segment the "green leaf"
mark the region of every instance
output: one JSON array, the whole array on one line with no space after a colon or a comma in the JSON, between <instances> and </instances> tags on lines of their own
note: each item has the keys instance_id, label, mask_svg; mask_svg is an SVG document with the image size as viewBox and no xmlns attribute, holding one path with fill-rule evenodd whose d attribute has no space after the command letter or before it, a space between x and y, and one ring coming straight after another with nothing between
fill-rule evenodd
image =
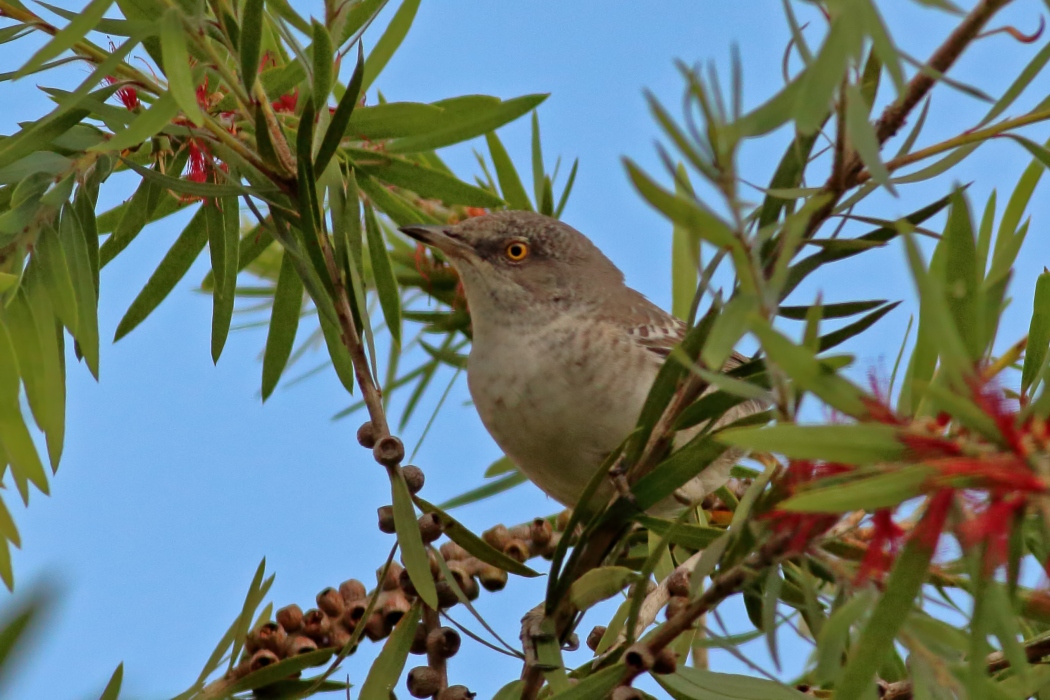
<instances>
[{"instance_id":1,"label":"green leaf","mask_svg":"<svg viewBox=\"0 0 1050 700\"><path fill-rule=\"evenodd\" d=\"M624 164L633 183L643 198L677 224L695 233L704 240L719 248L733 247L737 242L729 226L713 213L705 208L697 201L687 197L670 193L657 184L630 160L625 159Z\"/></svg>"},{"instance_id":2,"label":"green leaf","mask_svg":"<svg viewBox=\"0 0 1050 700\"><path fill-rule=\"evenodd\" d=\"M256 186L249 188L234 184L226 184L200 183L166 175L140 165L128 159L122 159L127 166L144 177L157 183L163 188L181 194L204 198L216 198L220 197L248 195L262 196L268 193L275 192L276 188L268 186L264 188ZM154 106L164 99L163 96Z\"/></svg>"},{"instance_id":3,"label":"green leaf","mask_svg":"<svg viewBox=\"0 0 1050 700\"><path fill-rule=\"evenodd\" d=\"M567 689L550 696L551 700L604 700L609 697L611 692L621 681L625 673L625 666L617 664L600 670L589 675ZM518 695L508 695L506 700L517 700L520 696L520 690Z\"/></svg>"},{"instance_id":4,"label":"green leaf","mask_svg":"<svg viewBox=\"0 0 1050 700\"><path fill-rule=\"evenodd\" d=\"M840 673L844 655L850 638L850 631L860 618L871 609L875 595L871 588L860 591L835 610L831 617L826 621L817 637L816 668L814 672L823 683L832 683Z\"/></svg>"},{"instance_id":5,"label":"green leaf","mask_svg":"<svg viewBox=\"0 0 1050 700\"><path fill-rule=\"evenodd\" d=\"M401 310L399 290L391 265L385 241L371 205L365 205L365 225L369 254L372 266L373 276L385 320L392 337L393 342L399 346L401 345Z\"/></svg>"},{"instance_id":6,"label":"green leaf","mask_svg":"<svg viewBox=\"0 0 1050 700\"><path fill-rule=\"evenodd\" d=\"M947 510L943 508L943 512L927 511L917 527L916 535L910 538L896 562L888 579L884 593L872 611L871 615L850 655L850 659L835 688L836 697L845 698L862 697L872 682L876 672L893 650L894 639L912 609L914 600L925 581L934 550L921 534L920 528L940 533Z\"/></svg>"},{"instance_id":7,"label":"green leaf","mask_svg":"<svg viewBox=\"0 0 1050 700\"><path fill-rule=\"evenodd\" d=\"M366 678L358 694L361 698L389 698L404 668L420 620L420 604L418 600L409 611L401 618L372 665Z\"/></svg>"},{"instance_id":8,"label":"green leaf","mask_svg":"<svg viewBox=\"0 0 1050 700\"><path fill-rule=\"evenodd\" d=\"M751 330L759 339L770 360L780 365L793 380L798 387L813 393L830 406L848 415L856 417L865 416L868 412L863 399L862 392L854 385L831 370L823 363L807 348L797 345L771 327L769 323L756 314L752 316Z\"/></svg>"},{"instance_id":9,"label":"green leaf","mask_svg":"<svg viewBox=\"0 0 1050 700\"><path fill-rule=\"evenodd\" d=\"M890 174L880 155L880 145L873 126L868 120L869 105L856 86L851 84L846 86L846 131L854 148L869 172L874 183L885 186L892 194L895 190L889 180Z\"/></svg>"},{"instance_id":10,"label":"green leaf","mask_svg":"<svg viewBox=\"0 0 1050 700\"><path fill-rule=\"evenodd\" d=\"M0 141L0 169L11 164L51 143L77 125L91 113L87 109L74 109L59 107L48 115L11 136Z\"/></svg>"},{"instance_id":11,"label":"green leaf","mask_svg":"<svg viewBox=\"0 0 1050 700\"><path fill-rule=\"evenodd\" d=\"M516 470L498 479L490 482L452 498L439 505L444 509L451 509L486 499L520 485L528 482L528 478L522 473Z\"/></svg>"},{"instance_id":12,"label":"green leaf","mask_svg":"<svg viewBox=\"0 0 1050 700\"><path fill-rule=\"evenodd\" d=\"M445 512L441 507L433 505L416 496L415 503L426 513L431 513L437 516L442 524L445 535L458 544L466 551L480 560L511 573L530 578L540 576L538 572L499 551L477 536Z\"/></svg>"},{"instance_id":13,"label":"green leaf","mask_svg":"<svg viewBox=\"0 0 1050 700\"><path fill-rule=\"evenodd\" d=\"M820 319L832 319L846 317L874 309L888 302L884 299L876 300L821 304L820 309ZM804 306L780 306L777 311L777 315L794 320L807 320L807 315L813 306L808 305Z\"/></svg>"},{"instance_id":14,"label":"green leaf","mask_svg":"<svg viewBox=\"0 0 1050 700\"><path fill-rule=\"evenodd\" d=\"M5 324L0 321L0 445L6 453L11 469L24 503L28 504L28 493L26 482L33 483L44 495L49 493L47 477L31 436L21 414L18 398L19 388L19 370L14 347Z\"/></svg>"},{"instance_id":15,"label":"green leaf","mask_svg":"<svg viewBox=\"0 0 1050 700\"><path fill-rule=\"evenodd\" d=\"M494 130L532 110L547 98L546 93L519 97L476 109L451 123L424 134L396 139L388 144L386 153L411 153L432 150L464 141Z\"/></svg>"},{"instance_id":16,"label":"green leaf","mask_svg":"<svg viewBox=\"0 0 1050 700\"><path fill-rule=\"evenodd\" d=\"M166 297L186 273L203 249L208 240L208 230L205 220L205 208L201 206L176 240L120 321L116 330L114 340L118 340L123 337L145 319Z\"/></svg>"},{"instance_id":17,"label":"green leaf","mask_svg":"<svg viewBox=\"0 0 1050 700\"><path fill-rule=\"evenodd\" d=\"M573 582L569 590L569 597L575 607L580 611L584 611L602 601L614 596L639 577L631 568L620 566L602 566L588 571L579 578Z\"/></svg>"},{"instance_id":18,"label":"green leaf","mask_svg":"<svg viewBox=\"0 0 1050 700\"><path fill-rule=\"evenodd\" d=\"M266 561L264 557L258 565L247 593L240 613L233 626L233 645L230 655L229 668L232 669L241 651L246 636L251 624L255 611L269 590L274 579L273 575L264 580Z\"/></svg>"},{"instance_id":19,"label":"green leaf","mask_svg":"<svg viewBox=\"0 0 1050 700\"><path fill-rule=\"evenodd\" d=\"M339 102L319 147L315 161L314 168L315 172L324 172L339 146L342 139L346 133L360 97L364 71L363 51L359 43L358 60L350 81Z\"/></svg>"},{"instance_id":20,"label":"green leaf","mask_svg":"<svg viewBox=\"0 0 1050 700\"><path fill-rule=\"evenodd\" d=\"M123 663L120 663L111 676L99 700L118 700L122 683L123 675Z\"/></svg>"},{"instance_id":21,"label":"green leaf","mask_svg":"<svg viewBox=\"0 0 1050 700\"><path fill-rule=\"evenodd\" d=\"M330 320L327 314L319 314L318 319L333 366L340 381L346 390L352 394L355 381L355 373L349 352L342 341L342 333L332 320ZM304 270L299 269L300 280Z\"/></svg>"},{"instance_id":22,"label":"green leaf","mask_svg":"<svg viewBox=\"0 0 1050 700\"><path fill-rule=\"evenodd\" d=\"M93 30L112 4L114 0L93 0L84 7L68 25L57 32L52 39L36 52L16 74L15 78L23 77L37 71L47 61L58 56L82 40L88 32Z\"/></svg>"},{"instance_id":23,"label":"green leaf","mask_svg":"<svg viewBox=\"0 0 1050 700\"><path fill-rule=\"evenodd\" d=\"M370 53L365 64L364 79L362 85L362 91L367 91L402 43L412 24L420 4L420 0L404 0L378 41Z\"/></svg>"},{"instance_id":24,"label":"green leaf","mask_svg":"<svg viewBox=\"0 0 1050 700\"><path fill-rule=\"evenodd\" d=\"M820 337L817 346L820 353L832 348L859 334L872 326L884 316L902 303L898 301L884 306L875 310L854 322Z\"/></svg>"},{"instance_id":25,"label":"green leaf","mask_svg":"<svg viewBox=\"0 0 1050 700\"><path fill-rule=\"evenodd\" d=\"M78 313L75 289L67 259L58 233L51 225L41 229L34 249L33 260L39 264L57 315L65 326L74 334L78 327Z\"/></svg>"},{"instance_id":26,"label":"green leaf","mask_svg":"<svg viewBox=\"0 0 1050 700\"><path fill-rule=\"evenodd\" d=\"M157 184L144 178L139 185L123 210L123 214L111 234L100 248L100 265L104 267L136 237L149 221L163 191Z\"/></svg>"},{"instance_id":27,"label":"green leaf","mask_svg":"<svg viewBox=\"0 0 1050 700\"><path fill-rule=\"evenodd\" d=\"M534 195L537 203L541 202L545 172L541 143L541 136L537 111L533 111L531 118L531 159Z\"/></svg>"},{"instance_id":28,"label":"green leaf","mask_svg":"<svg viewBox=\"0 0 1050 700\"><path fill-rule=\"evenodd\" d=\"M799 131L804 134L811 134L819 128L828 113L833 94L843 79L851 56L859 56L863 39L859 16L848 11L840 11L833 17L824 41L812 64L801 75L803 82L794 106L794 115Z\"/></svg>"},{"instance_id":29,"label":"green leaf","mask_svg":"<svg viewBox=\"0 0 1050 700\"><path fill-rule=\"evenodd\" d=\"M283 254L275 292L268 333L263 357L262 380L262 395L264 402L276 386L290 356L297 331L302 308L303 286L293 263L291 254L284 252Z\"/></svg>"},{"instance_id":30,"label":"green leaf","mask_svg":"<svg viewBox=\"0 0 1050 700\"><path fill-rule=\"evenodd\" d=\"M818 131L808 135L797 134L783 155L774 174L769 183L769 189L788 189L797 188L802 181L802 176L808 163L808 159L818 135ZM788 214L794 209L788 201L766 194L759 216L759 230L778 221L780 214L784 209L789 207Z\"/></svg>"},{"instance_id":31,"label":"green leaf","mask_svg":"<svg viewBox=\"0 0 1050 700\"><path fill-rule=\"evenodd\" d=\"M357 183L370 200L372 204L400 226L417 223L440 223L435 217L423 211L396 193L391 191L376 179L361 172Z\"/></svg>"},{"instance_id":32,"label":"green leaf","mask_svg":"<svg viewBox=\"0 0 1050 700\"><path fill-rule=\"evenodd\" d=\"M813 459L854 464L867 464L898 459L905 453L905 446L897 440L898 429L893 425L867 424L799 425L787 423L781 423L770 427L751 427L726 429L720 432L718 440L723 443L759 451L773 452L797 459Z\"/></svg>"},{"instance_id":33,"label":"green leaf","mask_svg":"<svg viewBox=\"0 0 1050 700\"><path fill-rule=\"evenodd\" d=\"M168 81L169 90L175 101L192 123L198 127L203 126L204 116L197 101L196 87L193 83L193 72L190 68L186 39L186 28L183 22L181 10L172 6L165 13L161 20L161 41L164 71Z\"/></svg>"},{"instance_id":34,"label":"green leaf","mask_svg":"<svg viewBox=\"0 0 1050 700\"><path fill-rule=\"evenodd\" d=\"M239 42L238 46L241 76L246 91L250 96L259 73L264 10L264 0L245 0L242 6L242 12Z\"/></svg>"},{"instance_id":35,"label":"green leaf","mask_svg":"<svg viewBox=\"0 0 1050 700\"><path fill-rule=\"evenodd\" d=\"M803 700L808 696L790 687L778 682L756 677L714 672L695 668L679 666L678 672L670 675L657 675L652 677L676 700Z\"/></svg>"},{"instance_id":36,"label":"green leaf","mask_svg":"<svg viewBox=\"0 0 1050 700\"><path fill-rule=\"evenodd\" d=\"M440 170L430 168L406 159L375 152L357 149L347 149L346 152L352 160L356 171L367 174L377 179L414 192L426 199L436 199L446 203L480 207L499 207L504 204L503 200L488 191L468 184Z\"/></svg>"},{"instance_id":37,"label":"green leaf","mask_svg":"<svg viewBox=\"0 0 1050 700\"><path fill-rule=\"evenodd\" d=\"M27 272L22 288L26 293L26 300L36 325L43 366L41 394L48 398L47 408L43 409L49 416L46 432L46 440L52 468L56 469L62 452L65 424L65 369L61 327L56 321L46 284L31 267Z\"/></svg>"},{"instance_id":38,"label":"green leaf","mask_svg":"<svg viewBox=\"0 0 1050 700\"><path fill-rule=\"evenodd\" d=\"M982 306L979 294L980 271L978 270L976 244L968 202L963 193L957 191L954 195L942 241L946 248L945 271L945 287L947 294L947 304L959 333L969 352L970 359L976 361L984 354L984 347L980 335L981 321L979 316Z\"/></svg>"},{"instance_id":39,"label":"green leaf","mask_svg":"<svg viewBox=\"0 0 1050 700\"><path fill-rule=\"evenodd\" d=\"M328 97L331 91L333 76L333 48L331 36L323 24L314 19L311 24L313 40L312 46L313 58L313 75L312 94L315 110L319 113L328 106Z\"/></svg>"},{"instance_id":40,"label":"green leaf","mask_svg":"<svg viewBox=\"0 0 1050 700\"><path fill-rule=\"evenodd\" d=\"M725 534L725 529L683 522L676 524L672 521L645 515L635 518L638 522L652 532L662 537L667 536L670 543L695 550L705 549L721 536Z\"/></svg>"},{"instance_id":41,"label":"green leaf","mask_svg":"<svg viewBox=\"0 0 1050 700\"><path fill-rule=\"evenodd\" d=\"M320 666L326 663L333 655L333 649L327 648L321 648L308 653L288 657L268 666L259 669L238 680L223 690L229 698L232 694L271 686L283 679L287 679L300 673L307 668ZM294 695L290 697L302 697Z\"/></svg>"},{"instance_id":42,"label":"green leaf","mask_svg":"<svg viewBox=\"0 0 1050 700\"><path fill-rule=\"evenodd\" d=\"M860 509L871 510L895 506L922 493L927 483L935 473L931 467L915 466L848 481L837 480L832 486L820 486L800 491L779 505L784 511L834 513Z\"/></svg>"},{"instance_id":43,"label":"green leaf","mask_svg":"<svg viewBox=\"0 0 1050 700\"><path fill-rule=\"evenodd\" d=\"M1047 355L1048 346L1050 346L1050 273L1044 270L1037 279L1035 289L1032 314L1022 372L1021 385L1022 394L1027 393L1035 381Z\"/></svg>"},{"instance_id":44,"label":"green leaf","mask_svg":"<svg viewBox=\"0 0 1050 700\"><path fill-rule=\"evenodd\" d=\"M173 94L169 91L160 96L149 109L135 116L126 128L115 133L109 140L91 147L86 150L97 152L111 152L137 148L142 143L162 130L176 117L179 112L180 107ZM125 160L128 165L134 169L149 170ZM168 178L174 181L178 178Z\"/></svg>"},{"instance_id":45,"label":"green leaf","mask_svg":"<svg viewBox=\"0 0 1050 700\"><path fill-rule=\"evenodd\" d=\"M496 172L503 198L507 203L509 209L515 210L532 211L532 205L515 167L505 148L496 133L492 131L485 135L487 143Z\"/></svg>"},{"instance_id":46,"label":"green leaf","mask_svg":"<svg viewBox=\"0 0 1050 700\"><path fill-rule=\"evenodd\" d=\"M437 593L433 578L430 572L428 556L421 538L412 499L400 470L391 470L390 475L394 520L398 543L401 550L403 563L420 598L433 609L437 609Z\"/></svg>"},{"instance_id":47,"label":"green leaf","mask_svg":"<svg viewBox=\"0 0 1050 700\"><path fill-rule=\"evenodd\" d=\"M94 276L90 256L88 234L80 224L71 205L67 204L62 210L60 224L60 236L71 275L78 313L75 335L78 346L91 373L97 381L99 369L99 350L98 305Z\"/></svg>"},{"instance_id":48,"label":"green leaf","mask_svg":"<svg viewBox=\"0 0 1050 700\"><path fill-rule=\"evenodd\" d=\"M205 219L208 230L210 254L214 281L213 288L213 306L211 348L213 362L217 362L224 346L230 327L235 302L239 246L239 206L237 197L226 197L220 200L213 200L204 204L204 208L208 210Z\"/></svg>"},{"instance_id":49,"label":"green leaf","mask_svg":"<svg viewBox=\"0 0 1050 700\"><path fill-rule=\"evenodd\" d=\"M672 312L677 318L688 322L697 288L699 269L701 265L701 238L698 232L675 223L672 229L672 258L671 262L672 292ZM675 185L677 195L683 197L695 197L685 166L679 164L676 170Z\"/></svg>"}]
</instances>

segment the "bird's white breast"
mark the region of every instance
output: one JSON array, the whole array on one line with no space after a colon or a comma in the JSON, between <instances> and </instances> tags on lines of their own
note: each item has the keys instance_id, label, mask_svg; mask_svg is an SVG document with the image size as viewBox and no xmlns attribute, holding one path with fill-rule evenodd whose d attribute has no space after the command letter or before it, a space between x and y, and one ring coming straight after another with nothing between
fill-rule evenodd
<instances>
[{"instance_id":1,"label":"bird's white breast","mask_svg":"<svg viewBox=\"0 0 1050 700\"><path fill-rule=\"evenodd\" d=\"M499 446L535 484L558 501L571 506L607 454L621 443L634 426L659 366L658 358L610 326L590 320L584 321L565 316L539 328L491 329L475 336L468 371L469 387L480 417Z\"/></svg>"}]
</instances>

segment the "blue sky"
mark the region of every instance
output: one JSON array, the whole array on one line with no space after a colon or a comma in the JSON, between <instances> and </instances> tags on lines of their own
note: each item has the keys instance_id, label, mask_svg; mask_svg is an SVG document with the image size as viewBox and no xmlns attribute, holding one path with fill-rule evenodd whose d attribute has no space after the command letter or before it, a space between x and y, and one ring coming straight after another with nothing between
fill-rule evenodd
<instances>
[{"instance_id":1,"label":"blue sky","mask_svg":"<svg viewBox=\"0 0 1050 700\"><path fill-rule=\"evenodd\" d=\"M274 394L264 407L259 400L261 329L232 333L218 367L209 358L210 299L194 291L207 268L205 255L165 303L139 328L116 345L107 342L126 308L181 228L175 219L153 226L103 272L100 317L103 341L100 383L70 359L66 452L48 498L36 494L26 511L8 496L25 542L14 559L19 591L40 580L54 581L62 592L42 635L0 696L15 698L84 698L98 693L118 661L125 662L125 698L167 698L188 686L237 611L260 558L278 575L270 596L277 606L293 602L309 608L317 591L353 576L368 581L393 542L375 529L375 509L390 500L386 476L353 439L360 417L334 422L329 419L350 401L330 370ZM508 97L537 92L552 93L539 110L547 157L581 158L577 184L563 219L590 236L625 272L629 283L666 308L669 304L670 226L635 195L619 163L623 154L660 173L652 142L659 136L641 94L647 87L677 115L682 85L672 60L727 62L734 42L744 55L745 107L754 107L781 84L780 61L788 35L778 2L663 1L646 7L624 2L500 2L424 0L414 28L375 86L390 100L429 101L473 92ZM828 300L883 298L908 300L848 351L858 354L856 373L892 366L915 296L898 246L838 264L798 291L795 303L808 303L819 288ZM482 470L500 454L476 418L460 378L415 459L427 472L427 500L438 502L481 483ZM1009 343L1025 333L1035 275L1050 261L1045 229L1049 214L1043 186L1032 201L1032 232L1021 256L1001 339ZM1019 147L1005 140L981 147L952 176L968 183L978 211L993 186L1000 189L1000 206L1029 159ZM958 75L993 94L1038 50L999 34L983 41L961 59ZM903 49L920 58L954 25L950 17L901 0L879 4ZM513 524L559 509L528 485L457 514L478 531L498 522ZM451 664L451 677L487 697L520 670L517 662L469 644ZM86 74L79 69L4 85L0 133L46 110L35 84L69 86ZM483 595L477 606L507 639L516 639L518 617L542 598L543 581L514 580L502 595ZM919 145L934 143L972 126L985 108L958 92L940 89ZM863 213L894 219L948 192L954 181L944 177L902 190L900 199L877 194ZM740 170L751 182L766 182L788 136L783 131L743 149ZM513 158L527 169L529 128L525 120L500 131ZM1026 32L1034 29L1045 5L1028 0L1002 16ZM463 177L476 173L470 146L446 149L446 159ZM33 45L28 40L0 55L0 71L17 67ZM1018 114L1046 95L1049 82L1042 78L1008 114ZM367 644L344 668L360 684L372 653ZM402 436L412 450L429 413L424 406ZM116 179L103 193L110 206L130 194ZM715 669L740 671L739 662L716 653ZM807 650L798 643L784 653L795 669ZM740 608L731 605L727 623L738 621ZM1046 128L1027 132L1045 141ZM320 3L298 5L320 13Z\"/></svg>"}]
</instances>

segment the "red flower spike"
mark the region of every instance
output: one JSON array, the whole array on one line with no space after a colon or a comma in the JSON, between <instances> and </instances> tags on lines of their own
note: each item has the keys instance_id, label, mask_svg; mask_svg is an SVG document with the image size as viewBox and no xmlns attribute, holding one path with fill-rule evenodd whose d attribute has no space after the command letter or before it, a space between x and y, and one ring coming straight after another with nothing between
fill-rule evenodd
<instances>
[{"instance_id":1,"label":"red flower spike","mask_svg":"<svg viewBox=\"0 0 1050 700\"><path fill-rule=\"evenodd\" d=\"M950 489L940 489L928 500L925 514L913 532L913 536L922 545L931 550L935 550L940 538L949 511L954 499L954 492Z\"/></svg>"},{"instance_id":2,"label":"red flower spike","mask_svg":"<svg viewBox=\"0 0 1050 700\"><path fill-rule=\"evenodd\" d=\"M966 549L985 544L984 560L985 572L988 576L1006 562L1011 530L1015 523L1017 513L1024 510L1026 501L1022 495L1014 494L1004 498L994 494L992 500L982 512L959 526L958 533L961 545Z\"/></svg>"},{"instance_id":3,"label":"red flower spike","mask_svg":"<svg viewBox=\"0 0 1050 700\"><path fill-rule=\"evenodd\" d=\"M132 111L140 105L136 89L131 86L124 86L117 89L116 94L127 110ZM105 82L111 85L119 81L113 76L105 76Z\"/></svg>"},{"instance_id":4,"label":"red flower spike","mask_svg":"<svg viewBox=\"0 0 1050 700\"><path fill-rule=\"evenodd\" d=\"M788 544L788 550L795 553L805 551L812 539L826 531L839 520L839 514L799 513L775 510L760 517L770 521L773 531L778 534L794 533ZM822 478L849 471L850 467L836 463L817 463L807 460L792 460L777 483L777 487L789 493L793 493L797 486Z\"/></svg>"},{"instance_id":5,"label":"red flower spike","mask_svg":"<svg viewBox=\"0 0 1050 700\"><path fill-rule=\"evenodd\" d=\"M1024 460L1014 455L997 455L982 458L961 456L952 458L926 461L929 465L935 468L939 473L935 480L940 483L954 479L964 479L971 482L958 487L961 488L983 488L1001 492L1018 491L1029 493L1040 493L1046 491L1046 485L1033 473Z\"/></svg>"},{"instance_id":6,"label":"red flower spike","mask_svg":"<svg viewBox=\"0 0 1050 700\"><path fill-rule=\"evenodd\" d=\"M196 88L196 99L199 105L202 110L207 110L209 106L208 93L208 80L206 76L204 82Z\"/></svg>"},{"instance_id":7,"label":"red flower spike","mask_svg":"<svg viewBox=\"0 0 1050 700\"><path fill-rule=\"evenodd\" d=\"M867 551L861 563L855 579L855 584L860 584L872 577L878 578L884 573L888 572L899 553L905 537L905 531L892 520L892 509L883 509L876 512L873 517L873 534L868 544Z\"/></svg>"},{"instance_id":8,"label":"red flower spike","mask_svg":"<svg viewBox=\"0 0 1050 700\"><path fill-rule=\"evenodd\" d=\"M283 95L276 100L272 102L272 108L277 112L282 112L289 113L294 112L297 106L298 96L298 87L293 92Z\"/></svg>"}]
</instances>

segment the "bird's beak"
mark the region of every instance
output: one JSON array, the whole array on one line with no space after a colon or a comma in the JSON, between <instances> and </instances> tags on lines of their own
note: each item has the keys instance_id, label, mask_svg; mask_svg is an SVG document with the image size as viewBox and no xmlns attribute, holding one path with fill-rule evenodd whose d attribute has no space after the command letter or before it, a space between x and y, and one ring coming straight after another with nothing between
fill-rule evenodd
<instances>
[{"instance_id":1,"label":"bird's beak","mask_svg":"<svg viewBox=\"0 0 1050 700\"><path fill-rule=\"evenodd\" d=\"M472 253L472 248L458 236L451 232L450 227L443 225L432 225L415 224L400 227L399 230L414 239L426 245L431 246L451 257L464 257Z\"/></svg>"}]
</instances>

